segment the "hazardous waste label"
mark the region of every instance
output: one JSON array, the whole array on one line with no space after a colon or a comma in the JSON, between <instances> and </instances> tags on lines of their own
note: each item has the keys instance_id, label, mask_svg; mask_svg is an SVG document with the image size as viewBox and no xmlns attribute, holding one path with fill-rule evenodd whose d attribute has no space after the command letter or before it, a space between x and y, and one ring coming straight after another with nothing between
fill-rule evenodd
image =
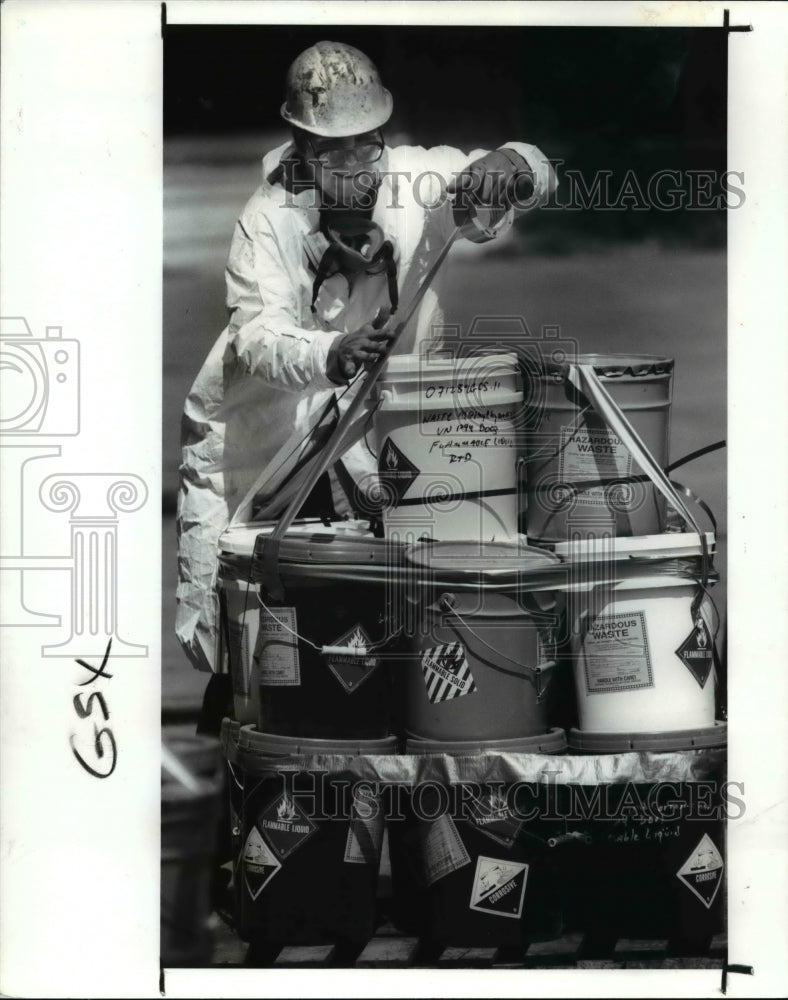
<instances>
[{"instance_id":1,"label":"hazardous waste label","mask_svg":"<svg viewBox=\"0 0 788 1000\"><path fill-rule=\"evenodd\" d=\"M387 438L380 452L378 462L378 474L385 491L384 496L390 505L393 500L394 507L403 498L412 483L421 472L414 464L400 449L391 438Z\"/></svg>"},{"instance_id":2,"label":"hazardous waste label","mask_svg":"<svg viewBox=\"0 0 788 1000\"><path fill-rule=\"evenodd\" d=\"M260 893L281 868L281 863L274 855L257 829L253 826L248 836L243 849L242 859L245 885L253 900L257 899Z\"/></svg>"},{"instance_id":3,"label":"hazardous waste label","mask_svg":"<svg viewBox=\"0 0 788 1000\"><path fill-rule=\"evenodd\" d=\"M258 817L258 824L279 858L284 859L289 855L318 829L297 805L291 795L286 792L272 802Z\"/></svg>"},{"instance_id":4,"label":"hazardous waste label","mask_svg":"<svg viewBox=\"0 0 788 1000\"><path fill-rule=\"evenodd\" d=\"M346 654L331 654L326 656L326 662L329 668L346 691L352 693L372 674L379 663L379 657L364 655ZM369 649L372 643L370 638L362 626L358 624L333 641L329 645L344 647Z\"/></svg>"},{"instance_id":5,"label":"hazardous waste label","mask_svg":"<svg viewBox=\"0 0 788 1000\"><path fill-rule=\"evenodd\" d=\"M431 647L423 652L421 664L428 699L433 704L457 697L463 696L476 692L476 685L468 663L464 645L458 642Z\"/></svg>"},{"instance_id":6,"label":"hazardous waste label","mask_svg":"<svg viewBox=\"0 0 788 1000\"><path fill-rule=\"evenodd\" d=\"M562 482L578 482L605 480L615 480L630 477L632 469L632 456L621 440L607 428L592 429L584 427L563 426L561 430L558 479ZM582 499L584 503L607 505L604 484L583 490Z\"/></svg>"},{"instance_id":7,"label":"hazardous waste label","mask_svg":"<svg viewBox=\"0 0 788 1000\"><path fill-rule=\"evenodd\" d=\"M429 886L454 871L470 863L470 857L451 816L445 814L434 821L420 826L421 854L423 861L425 882Z\"/></svg>"},{"instance_id":8,"label":"hazardous waste label","mask_svg":"<svg viewBox=\"0 0 788 1000\"><path fill-rule=\"evenodd\" d=\"M722 883L724 864L721 854L709 836L705 833L688 858L677 872L677 876L703 904L707 909L711 907Z\"/></svg>"},{"instance_id":9,"label":"hazardous waste label","mask_svg":"<svg viewBox=\"0 0 788 1000\"><path fill-rule=\"evenodd\" d=\"M521 916L529 867L526 863L514 862L482 856L478 857L469 906L471 910L517 919Z\"/></svg>"},{"instance_id":10,"label":"hazardous waste label","mask_svg":"<svg viewBox=\"0 0 788 1000\"><path fill-rule=\"evenodd\" d=\"M593 620L583 641L585 675L588 694L635 690L654 686L644 611L628 611L617 615L600 615Z\"/></svg>"},{"instance_id":11,"label":"hazardous waste label","mask_svg":"<svg viewBox=\"0 0 788 1000\"><path fill-rule=\"evenodd\" d=\"M706 682L712 669L714 656L712 639L704 620L699 617L694 628L688 637L675 652L696 680L701 688L705 687Z\"/></svg>"},{"instance_id":12,"label":"hazardous waste label","mask_svg":"<svg viewBox=\"0 0 788 1000\"><path fill-rule=\"evenodd\" d=\"M260 609L258 633L254 654L254 660L262 686L300 686L300 666L297 636L297 617L295 607L276 607L273 612Z\"/></svg>"}]
</instances>

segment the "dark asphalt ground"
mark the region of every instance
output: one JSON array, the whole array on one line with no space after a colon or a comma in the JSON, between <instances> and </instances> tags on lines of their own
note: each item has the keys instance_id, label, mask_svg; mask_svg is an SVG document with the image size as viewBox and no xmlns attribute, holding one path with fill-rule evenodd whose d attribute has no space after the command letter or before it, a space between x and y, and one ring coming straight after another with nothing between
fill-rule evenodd
<instances>
[{"instance_id":1,"label":"dark asphalt ground","mask_svg":"<svg viewBox=\"0 0 788 1000\"><path fill-rule=\"evenodd\" d=\"M726 259L724 251L661 246L655 242L600 247L579 252L546 255L527 248L527 241L513 241L499 250L458 246L448 263L444 300L445 318L467 332L475 316L522 316L533 336L544 326L560 326L562 337L576 341L583 352L639 352L668 355L676 360L671 429L671 460L726 437ZM278 136L169 141L166 151L164 185L165 211L163 462L165 505L163 524L163 707L196 706L207 679L193 670L183 655L173 633L176 570L173 507L177 481L180 413L187 390L225 321L223 269L235 220L259 181L259 154L283 140ZM709 503L719 522L717 567L723 577L713 594L724 616L726 585L726 452L717 451L680 470L675 477Z\"/></svg>"}]
</instances>

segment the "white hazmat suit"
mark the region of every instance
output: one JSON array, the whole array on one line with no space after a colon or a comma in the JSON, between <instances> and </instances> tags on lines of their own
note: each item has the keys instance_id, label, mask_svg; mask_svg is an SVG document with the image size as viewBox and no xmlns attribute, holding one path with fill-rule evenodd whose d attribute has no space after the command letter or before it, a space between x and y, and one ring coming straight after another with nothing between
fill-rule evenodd
<instances>
[{"instance_id":1,"label":"white hazmat suit","mask_svg":"<svg viewBox=\"0 0 788 1000\"><path fill-rule=\"evenodd\" d=\"M327 279L320 288L315 313L310 310L314 276L305 247L320 227L315 191L286 192L281 162L293 154L292 144L285 144L264 156L263 182L247 203L235 228L226 271L228 322L204 363L186 399L182 429L182 458L177 517L179 576L175 633L193 664L203 671L222 671L218 655L219 605L217 586L218 541L241 502L277 451L296 432L309 430L309 416L325 407L332 394L343 392L326 375L327 354L334 339L373 320L379 308L390 305L385 275L362 275L351 287L341 273ZM372 219L394 245L401 307L403 313L453 229L452 214L445 195L446 184L487 151L475 150L470 155L446 146L431 148L403 146L387 148L377 167L382 178ZM394 354L412 353L442 319L436 282L397 342ZM534 175L534 203L545 199L556 183L552 168L542 153L532 145L514 142L506 144L526 160ZM351 475L375 470L369 454L358 444L342 459ZM338 483L331 479L336 508L341 511ZM498 232L511 226L512 210Z\"/></svg>"}]
</instances>

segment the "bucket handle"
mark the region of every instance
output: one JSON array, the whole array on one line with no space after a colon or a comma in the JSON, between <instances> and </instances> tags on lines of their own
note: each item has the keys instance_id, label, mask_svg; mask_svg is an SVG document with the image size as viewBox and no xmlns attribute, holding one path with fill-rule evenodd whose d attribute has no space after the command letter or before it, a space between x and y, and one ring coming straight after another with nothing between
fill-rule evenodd
<instances>
[{"instance_id":1,"label":"bucket handle","mask_svg":"<svg viewBox=\"0 0 788 1000\"><path fill-rule=\"evenodd\" d=\"M543 681L543 676L557 666L557 661L551 660L535 665L525 664L513 659L491 645L478 635L454 608L454 595L447 593L441 596L438 602L439 607L444 613L453 615L462 626L473 635L475 639L499 657L504 659L518 667L517 671L510 670L493 663L486 664L492 669L498 672L524 680L523 668L534 675L534 682L537 703L541 703L546 692L546 686Z\"/></svg>"},{"instance_id":2,"label":"bucket handle","mask_svg":"<svg viewBox=\"0 0 788 1000\"><path fill-rule=\"evenodd\" d=\"M336 655L365 657L373 655L386 645L389 640L385 640L365 646L320 646L288 626L285 622L278 618L262 599L261 593L257 592L257 598L260 605L274 621L297 639L304 643L323 656Z\"/></svg>"}]
</instances>

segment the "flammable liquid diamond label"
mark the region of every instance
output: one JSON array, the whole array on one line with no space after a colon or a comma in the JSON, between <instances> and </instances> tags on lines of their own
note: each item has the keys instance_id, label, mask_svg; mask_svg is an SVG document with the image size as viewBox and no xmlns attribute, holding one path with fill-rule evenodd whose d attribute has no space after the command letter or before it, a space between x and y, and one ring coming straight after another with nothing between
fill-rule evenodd
<instances>
[{"instance_id":1,"label":"flammable liquid diamond label","mask_svg":"<svg viewBox=\"0 0 788 1000\"><path fill-rule=\"evenodd\" d=\"M691 633L675 652L702 688L704 688L713 666L714 654L712 640L705 622L700 616Z\"/></svg>"},{"instance_id":2,"label":"flammable liquid diamond label","mask_svg":"<svg viewBox=\"0 0 788 1000\"><path fill-rule=\"evenodd\" d=\"M500 844L508 846L514 841L523 824L512 816L505 797L493 790L479 798L474 798L470 804L469 818L480 832L488 836Z\"/></svg>"},{"instance_id":3,"label":"flammable liquid diamond label","mask_svg":"<svg viewBox=\"0 0 788 1000\"><path fill-rule=\"evenodd\" d=\"M390 494L397 504L404 496L412 483L421 472L415 465L390 438L387 438L381 449L378 461L378 474L387 496Z\"/></svg>"},{"instance_id":4,"label":"flammable liquid diamond label","mask_svg":"<svg viewBox=\"0 0 788 1000\"><path fill-rule=\"evenodd\" d=\"M479 856L476 867L469 906L471 910L488 913L494 915L518 919L522 912L529 864Z\"/></svg>"},{"instance_id":5,"label":"flammable liquid diamond label","mask_svg":"<svg viewBox=\"0 0 788 1000\"><path fill-rule=\"evenodd\" d=\"M709 836L705 833L676 875L704 905L707 909L711 907L722 883L724 864L721 854Z\"/></svg>"},{"instance_id":6,"label":"flammable liquid diamond label","mask_svg":"<svg viewBox=\"0 0 788 1000\"><path fill-rule=\"evenodd\" d=\"M292 796L285 792L273 802L258 817L258 824L279 858L284 859L289 855L318 829L295 802Z\"/></svg>"},{"instance_id":7,"label":"flammable liquid diamond label","mask_svg":"<svg viewBox=\"0 0 788 1000\"><path fill-rule=\"evenodd\" d=\"M245 843L242 856L244 879L247 889L253 900L257 898L265 886L277 873L281 867L281 863L274 855L257 829L253 826Z\"/></svg>"},{"instance_id":8,"label":"flammable liquid diamond label","mask_svg":"<svg viewBox=\"0 0 788 1000\"><path fill-rule=\"evenodd\" d=\"M379 656L360 656L348 653L347 655L332 654L326 657L326 661L329 668L348 693L353 693L363 682L369 678L379 664L380 660ZM329 644L339 647L362 647L368 650L373 643L361 624L358 624Z\"/></svg>"}]
</instances>

